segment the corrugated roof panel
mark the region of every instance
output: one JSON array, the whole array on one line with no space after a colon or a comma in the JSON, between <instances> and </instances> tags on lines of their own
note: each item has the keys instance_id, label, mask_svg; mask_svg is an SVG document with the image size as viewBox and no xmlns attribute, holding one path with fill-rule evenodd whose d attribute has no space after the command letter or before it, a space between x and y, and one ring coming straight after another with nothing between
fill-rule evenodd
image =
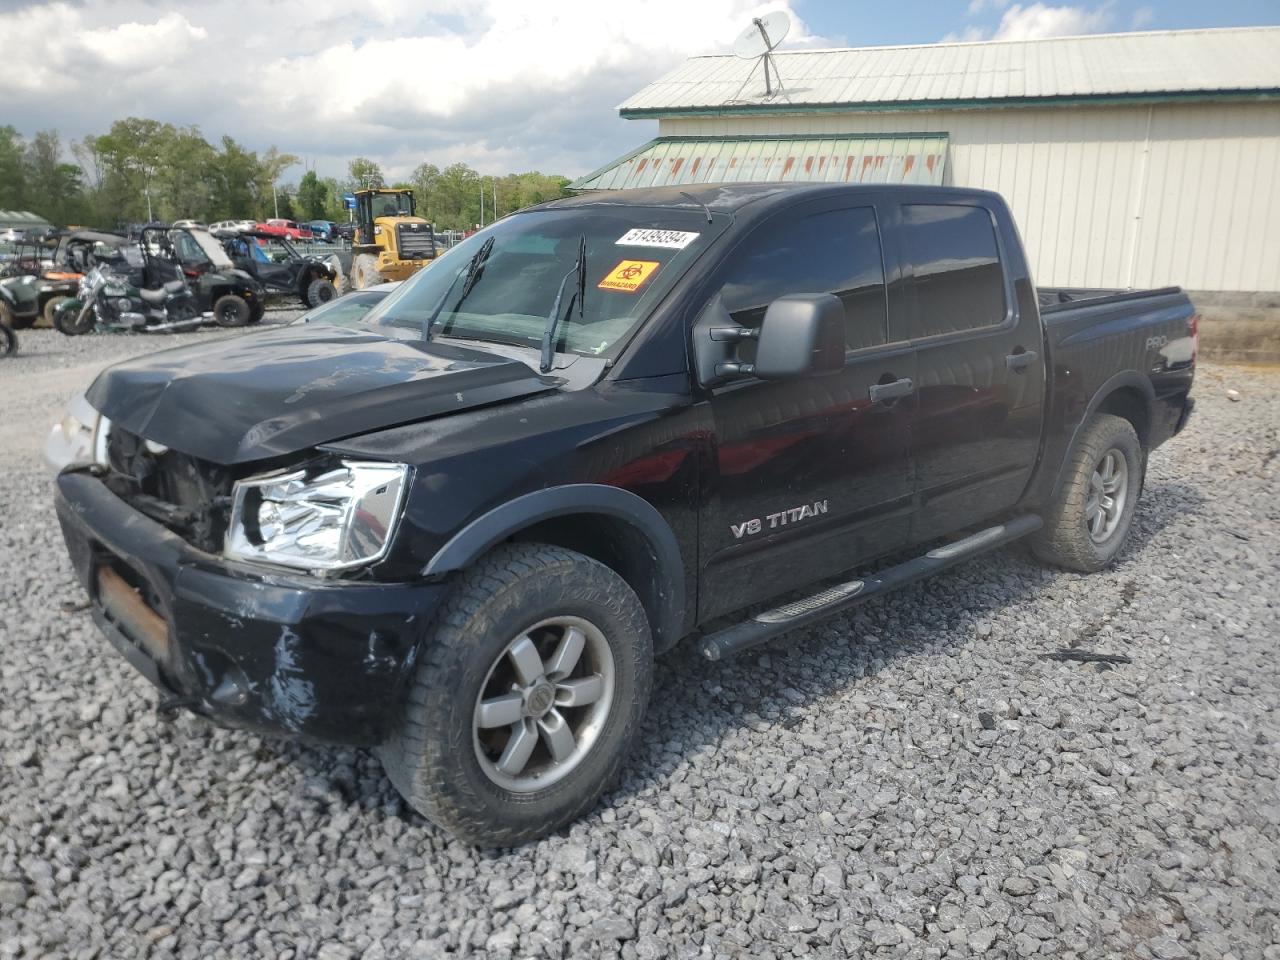
<instances>
[{"instance_id":1,"label":"corrugated roof panel","mask_svg":"<svg viewBox=\"0 0 1280 960\"><path fill-rule=\"evenodd\" d=\"M945 133L913 137L891 135L859 137L661 138L572 184L573 189L621 189L682 184L731 182L775 182L779 181L943 184L949 142Z\"/></svg>"},{"instance_id":2,"label":"corrugated roof panel","mask_svg":"<svg viewBox=\"0 0 1280 960\"><path fill-rule=\"evenodd\" d=\"M785 91L766 101L760 64L729 55L693 57L619 105L622 113L723 108L728 101L772 107L842 105L1090 96L1148 96L1280 91L1280 26L1099 35L1035 40L778 52L773 57Z\"/></svg>"}]
</instances>

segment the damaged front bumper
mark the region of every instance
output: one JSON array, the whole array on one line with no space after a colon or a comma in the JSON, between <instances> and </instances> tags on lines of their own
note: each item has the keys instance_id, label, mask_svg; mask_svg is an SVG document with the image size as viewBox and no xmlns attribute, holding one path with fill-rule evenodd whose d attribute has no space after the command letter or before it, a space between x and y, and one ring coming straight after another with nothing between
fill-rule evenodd
<instances>
[{"instance_id":1,"label":"damaged front bumper","mask_svg":"<svg viewBox=\"0 0 1280 960\"><path fill-rule=\"evenodd\" d=\"M440 584L394 584L332 580L271 572L204 553L119 499L88 469L73 468L58 475L56 509L73 565L90 598L94 620L117 650L171 699L225 725L330 742L370 746L386 740L420 641L447 587Z\"/></svg>"}]
</instances>

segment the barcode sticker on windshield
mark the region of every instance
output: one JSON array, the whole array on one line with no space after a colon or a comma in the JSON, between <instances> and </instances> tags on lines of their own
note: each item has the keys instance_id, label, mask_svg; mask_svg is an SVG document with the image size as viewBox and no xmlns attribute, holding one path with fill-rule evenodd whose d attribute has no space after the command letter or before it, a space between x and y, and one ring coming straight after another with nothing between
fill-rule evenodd
<instances>
[{"instance_id":1,"label":"barcode sticker on windshield","mask_svg":"<svg viewBox=\"0 0 1280 960\"><path fill-rule=\"evenodd\" d=\"M642 228L635 228L630 230L615 242L615 245L638 246L673 249L683 249L695 240L700 234L696 232L690 232Z\"/></svg>"}]
</instances>

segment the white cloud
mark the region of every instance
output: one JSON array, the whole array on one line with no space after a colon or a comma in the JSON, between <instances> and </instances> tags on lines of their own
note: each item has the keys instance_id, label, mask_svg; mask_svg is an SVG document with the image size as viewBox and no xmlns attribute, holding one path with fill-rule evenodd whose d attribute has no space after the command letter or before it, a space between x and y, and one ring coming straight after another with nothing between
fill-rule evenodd
<instances>
[{"instance_id":1,"label":"white cloud","mask_svg":"<svg viewBox=\"0 0 1280 960\"><path fill-rule=\"evenodd\" d=\"M999 40L1022 40L1103 32L1111 25L1112 17L1108 3L1095 9L1072 6L1051 6L1038 2L1024 6L1016 3L1004 13L992 39Z\"/></svg>"},{"instance_id":2,"label":"white cloud","mask_svg":"<svg viewBox=\"0 0 1280 960\"><path fill-rule=\"evenodd\" d=\"M225 133L257 149L273 144L314 161L321 173L342 173L346 158L359 153L379 160L391 175L405 175L418 163L464 161L486 172L538 168L572 175L586 171L652 135L651 125L618 120L615 105L691 54L724 51L753 14L788 7L786 2L654 0L565 0L549 5L517 0L435 0L414 5L394 0L214 0L169 0L161 14L150 0L90 0L32 4L5 15L6 120L25 132L58 127L67 139L106 130L112 120L133 114L200 128L211 140ZM784 49L816 41L795 15Z\"/></svg>"},{"instance_id":3,"label":"white cloud","mask_svg":"<svg viewBox=\"0 0 1280 960\"><path fill-rule=\"evenodd\" d=\"M1154 21L1156 16L1156 12L1154 8L1149 6L1143 6L1135 10L1132 15L1130 23L1130 28L1134 30L1141 30L1150 26Z\"/></svg>"}]
</instances>

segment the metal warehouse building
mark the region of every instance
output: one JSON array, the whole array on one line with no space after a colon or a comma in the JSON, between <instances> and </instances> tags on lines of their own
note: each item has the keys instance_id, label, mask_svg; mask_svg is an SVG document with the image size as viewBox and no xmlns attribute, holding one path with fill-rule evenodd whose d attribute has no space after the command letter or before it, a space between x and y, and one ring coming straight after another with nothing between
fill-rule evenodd
<instances>
[{"instance_id":1,"label":"metal warehouse building","mask_svg":"<svg viewBox=\"0 0 1280 960\"><path fill-rule=\"evenodd\" d=\"M1039 283L1057 286L1138 287L1177 284L1196 292L1206 319L1205 344L1239 355L1265 357L1280 343L1280 91L1280 27L1113 34L1040 40L777 52L771 58L780 82L767 97L760 63L726 55L693 57L620 105L622 117L658 119L658 138L575 183L579 189L743 180L804 180L941 183L993 189L1007 197L1020 227Z\"/></svg>"}]
</instances>

